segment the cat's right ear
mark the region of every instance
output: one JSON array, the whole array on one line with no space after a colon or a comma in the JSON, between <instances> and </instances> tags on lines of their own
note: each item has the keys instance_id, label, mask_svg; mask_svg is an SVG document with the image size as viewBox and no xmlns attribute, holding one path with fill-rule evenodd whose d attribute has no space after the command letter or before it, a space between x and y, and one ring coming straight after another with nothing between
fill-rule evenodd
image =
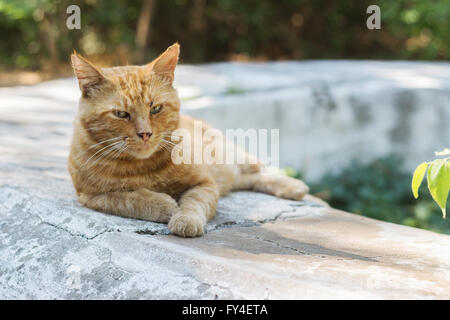
<instances>
[{"instance_id":1,"label":"cat's right ear","mask_svg":"<svg viewBox=\"0 0 450 320\"><path fill-rule=\"evenodd\" d=\"M158 74L167 79L172 83L174 79L174 72L179 58L180 50L180 46L177 42L171 46L163 53L157 58L146 66L151 69L152 72Z\"/></svg>"},{"instance_id":2,"label":"cat's right ear","mask_svg":"<svg viewBox=\"0 0 450 320\"><path fill-rule=\"evenodd\" d=\"M87 98L91 96L107 81L99 69L80 55L78 53L74 52L71 56L72 67L77 78L81 92L82 90L83 97Z\"/></svg>"}]
</instances>

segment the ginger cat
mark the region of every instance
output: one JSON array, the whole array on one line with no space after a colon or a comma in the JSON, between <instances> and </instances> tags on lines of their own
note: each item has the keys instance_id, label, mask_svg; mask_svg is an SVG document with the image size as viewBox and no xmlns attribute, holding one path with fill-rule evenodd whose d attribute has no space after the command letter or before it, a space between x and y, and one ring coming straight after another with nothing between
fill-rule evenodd
<instances>
[{"instance_id":1,"label":"ginger cat","mask_svg":"<svg viewBox=\"0 0 450 320\"><path fill-rule=\"evenodd\" d=\"M71 56L72 65L82 93L75 122L68 167L79 201L87 207L110 214L168 224L169 230L174 234L186 237L203 236L206 223L214 217L219 197L233 190L253 190L300 201L308 191L308 187L300 180L260 173L260 165L192 164L176 164L171 161L171 152L175 144L170 141L171 133L180 127L193 131L193 119L179 114L180 100L172 84L180 49L178 44L174 44L150 64L139 66L126 66L100 69L76 53Z\"/></svg>"}]
</instances>

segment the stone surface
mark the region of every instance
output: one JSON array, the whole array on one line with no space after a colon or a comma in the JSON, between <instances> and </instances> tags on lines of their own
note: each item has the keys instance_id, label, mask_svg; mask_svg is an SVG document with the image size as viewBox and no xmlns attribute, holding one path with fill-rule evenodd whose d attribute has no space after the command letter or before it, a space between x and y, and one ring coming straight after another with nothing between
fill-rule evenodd
<instances>
[{"instance_id":1,"label":"stone surface","mask_svg":"<svg viewBox=\"0 0 450 320\"><path fill-rule=\"evenodd\" d=\"M341 299L432 298L450 299L450 237L426 231L382 222L335 210L308 200L299 202L278 199L268 195L248 192L234 193L220 201L217 216L208 226L208 234L203 238L185 239L169 235L166 225L111 216L87 209L78 204L65 166L78 93L74 79L63 79L28 87L0 88L0 299L144 299L215 298L271 299L336 298ZM228 96L220 90L230 85L226 74L246 74L245 68L264 68L260 66L230 66L230 70L220 64L201 67L181 66L178 81L188 84L179 86L185 103L195 101L187 98L199 88L197 103L209 96ZM261 84L255 83L251 89L278 90L275 85L264 87L266 80L251 73L246 77L236 77L240 81L250 86L255 78L261 78ZM272 81L281 87L293 84L275 72L280 64L269 64L265 72L273 72ZM187 83L192 68L198 76L205 76L205 83L196 85ZM314 68L311 61L300 68Z\"/></svg>"}]
</instances>

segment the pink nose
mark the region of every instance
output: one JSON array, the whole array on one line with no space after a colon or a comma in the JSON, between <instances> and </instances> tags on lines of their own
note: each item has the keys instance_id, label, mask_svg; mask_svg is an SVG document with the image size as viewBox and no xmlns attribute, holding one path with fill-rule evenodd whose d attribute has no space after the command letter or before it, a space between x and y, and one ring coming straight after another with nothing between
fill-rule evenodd
<instances>
[{"instance_id":1,"label":"pink nose","mask_svg":"<svg viewBox=\"0 0 450 320\"><path fill-rule=\"evenodd\" d=\"M142 138L144 142L148 141L152 134L152 132L138 132L137 135L141 138Z\"/></svg>"}]
</instances>

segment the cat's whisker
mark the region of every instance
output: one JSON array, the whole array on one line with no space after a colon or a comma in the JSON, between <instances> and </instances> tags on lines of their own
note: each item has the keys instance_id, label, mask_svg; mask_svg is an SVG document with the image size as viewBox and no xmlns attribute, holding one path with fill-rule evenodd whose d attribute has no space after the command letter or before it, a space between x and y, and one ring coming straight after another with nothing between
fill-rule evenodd
<instances>
[{"instance_id":1,"label":"cat's whisker","mask_svg":"<svg viewBox=\"0 0 450 320\"><path fill-rule=\"evenodd\" d=\"M173 143L175 142L171 140L171 136L161 136L161 139L163 139L167 141L173 142Z\"/></svg>"},{"instance_id":2,"label":"cat's whisker","mask_svg":"<svg viewBox=\"0 0 450 320\"><path fill-rule=\"evenodd\" d=\"M123 143L123 147L122 145L117 148L112 148L103 158L106 160L115 160L117 156L118 156L128 147L126 143ZM101 173L102 173L107 169L112 170L110 165L104 165L103 167L95 169L94 170L90 175L89 178L91 178L97 176ZM114 157L113 158L113 159L110 158Z\"/></svg>"},{"instance_id":3,"label":"cat's whisker","mask_svg":"<svg viewBox=\"0 0 450 320\"><path fill-rule=\"evenodd\" d=\"M89 147L88 150L93 148L97 146L106 142L122 139L124 137L114 137L116 138L107 139L97 143Z\"/></svg>"},{"instance_id":4,"label":"cat's whisker","mask_svg":"<svg viewBox=\"0 0 450 320\"><path fill-rule=\"evenodd\" d=\"M122 144L121 146L120 144L118 148L117 145L113 146L109 149L105 151L101 154L100 155L95 161L92 165L93 166L99 162L100 160L105 159L105 160L108 159L109 156L116 151L121 148Z\"/></svg>"},{"instance_id":5,"label":"cat's whisker","mask_svg":"<svg viewBox=\"0 0 450 320\"><path fill-rule=\"evenodd\" d=\"M160 143L161 143L166 146L168 147L172 147L175 145L173 144L169 144L168 141L167 141L163 139L162 139Z\"/></svg>"},{"instance_id":6,"label":"cat's whisker","mask_svg":"<svg viewBox=\"0 0 450 320\"><path fill-rule=\"evenodd\" d=\"M116 141L118 142L113 142L113 143L106 146L102 148L96 152L89 158L86 161L82 166L83 167L94 157L99 153L106 149L110 148L118 144L123 143L122 141Z\"/></svg>"},{"instance_id":7,"label":"cat's whisker","mask_svg":"<svg viewBox=\"0 0 450 320\"><path fill-rule=\"evenodd\" d=\"M117 157L122 151L123 150L129 146L125 143L124 144L118 147L117 150L107 157L109 157L109 160L115 160Z\"/></svg>"},{"instance_id":8,"label":"cat's whisker","mask_svg":"<svg viewBox=\"0 0 450 320\"><path fill-rule=\"evenodd\" d=\"M180 150L181 148L181 146L177 144L175 144L171 145L166 143L169 141L161 140L162 143L159 146L163 149L170 153L171 153L176 149Z\"/></svg>"},{"instance_id":9,"label":"cat's whisker","mask_svg":"<svg viewBox=\"0 0 450 320\"><path fill-rule=\"evenodd\" d=\"M171 141L163 139L160 140L163 141L163 142L173 146L175 146L178 144Z\"/></svg>"},{"instance_id":10,"label":"cat's whisker","mask_svg":"<svg viewBox=\"0 0 450 320\"><path fill-rule=\"evenodd\" d=\"M107 125L103 124L98 124L97 122L97 124L89 126L86 128L90 131L102 131L102 129L106 129L108 128Z\"/></svg>"},{"instance_id":11,"label":"cat's whisker","mask_svg":"<svg viewBox=\"0 0 450 320\"><path fill-rule=\"evenodd\" d=\"M163 136L169 136L170 137L173 133L173 131L168 131L164 132L159 133Z\"/></svg>"},{"instance_id":12,"label":"cat's whisker","mask_svg":"<svg viewBox=\"0 0 450 320\"><path fill-rule=\"evenodd\" d=\"M99 158L93 163L92 162L91 168L95 168L97 166L95 166L100 160L104 159L106 160L110 155L111 154L115 151L117 151L117 149L111 149L106 152ZM100 173L108 165L104 165L101 170L97 170L97 172L95 173Z\"/></svg>"},{"instance_id":13,"label":"cat's whisker","mask_svg":"<svg viewBox=\"0 0 450 320\"><path fill-rule=\"evenodd\" d=\"M122 154L127 150L128 146L129 145L125 145L120 151L113 159L114 160L118 159L120 156Z\"/></svg>"},{"instance_id":14,"label":"cat's whisker","mask_svg":"<svg viewBox=\"0 0 450 320\"><path fill-rule=\"evenodd\" d=\"M174 131L167 131L169 132L165 132L161 133L161 136L165 138L168 138L173 139L171 138L176 137L178 142L179 138L180 140L180 136L177 134L175 133L174 135Z\"/></svg>"},{"instance_id":15,"label":"cat's whisker","mask_svg":"<svg viewBox=\"0 0 450 320\"><path fill-rule=\"evenodd\" d=\"M172 149L176 146L173 146L165 144L160 144L163 146L167 149L169 150L167 151L172 151Z\"/></svg>"},{"instance_id":16,"label":"cat's whisker","mask_svg":"<svg viewBox=\"0 0 450 320\"><path fill-rule=\"evenodd\" d=\"M161 149L166 151L170 153L172 151L168 149L166 145L162 144L159 144L159 146Z\"/></svg>"},{"instance_id":17,"label":"cat's whisker","mask_svg":"<svg viewBox=\"0 0 450 320\"><path fill-rule=\"evenodd\" d=\"M109 154L105 157L105 161L106 159L109 161L113 161L121 154L122 150L126 149L128 147L125 145L121 147L120 147ZM97 175L104 172L106 169L106 173L107 172L112 170L112 166L108 165L104 165L104 166L97 170L96 173Z\"/></svg>"}]
</instances>

